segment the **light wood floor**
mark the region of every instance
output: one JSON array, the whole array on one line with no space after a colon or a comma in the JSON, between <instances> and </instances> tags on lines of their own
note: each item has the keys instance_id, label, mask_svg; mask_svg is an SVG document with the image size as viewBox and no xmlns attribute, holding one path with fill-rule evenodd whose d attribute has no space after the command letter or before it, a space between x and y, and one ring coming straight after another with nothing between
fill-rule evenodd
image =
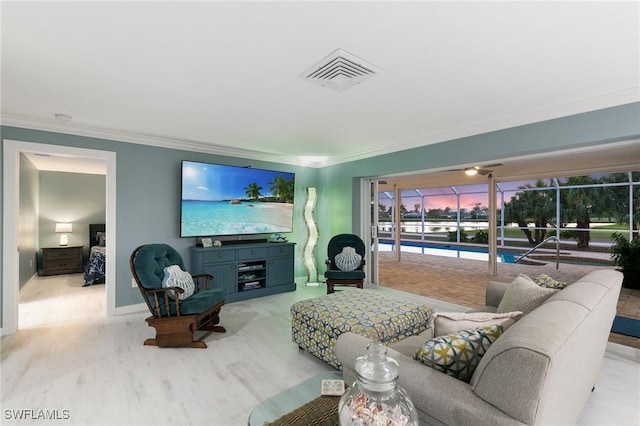
<instances>
[{"instance_id":1,"label":"light wood floor","mask_svg":"<svg viewBox=\"0 0 640 426\"><path fill-rule=\"evenodd\" d=\"M225 334L212 334L206 339L209 349L163 349L142 346L144 339L154 334L144 321L146 312L106 318L104 286L83 287L81 274L33 279L21 292L19 332L1 339L1 388L2 425L41 425L245 425L252 408L261 401L319 373L332 370L326 364L298 349L291 340L289 307L297 301L326 294L326 288L298 286L298 291L229 304L222 309L221 322L229 331ZM580 421L580 425L638 425L640 421L640 350L609 342L598 382ZM436 311L463 310L467 307L383 288L377 290L432 304ZM15 418L23 410L31 410L31 418L47 410L69 418L52 421Z\"/></svg>"}]
</instances>

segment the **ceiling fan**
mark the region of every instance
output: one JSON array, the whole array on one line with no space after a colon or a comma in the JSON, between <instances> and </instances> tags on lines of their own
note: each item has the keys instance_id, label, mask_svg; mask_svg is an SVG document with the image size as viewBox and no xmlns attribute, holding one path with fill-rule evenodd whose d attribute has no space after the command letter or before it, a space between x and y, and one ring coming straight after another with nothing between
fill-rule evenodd
<instances>
[{"instance_id":1,"label":"ceiling fan","mask_svg":"<svg viewBox=\"0 0 640 426\"><path fill-rule=\"evenodd\" d=\"M492 164L482 166L478 166L468 167L464 169L455 169L449 171L464 171L466 175L471 176L478 174L482 176L488 175L493 172L492 168L502 166L501 162L500 163Z\"/></svg>"}]
</instances>

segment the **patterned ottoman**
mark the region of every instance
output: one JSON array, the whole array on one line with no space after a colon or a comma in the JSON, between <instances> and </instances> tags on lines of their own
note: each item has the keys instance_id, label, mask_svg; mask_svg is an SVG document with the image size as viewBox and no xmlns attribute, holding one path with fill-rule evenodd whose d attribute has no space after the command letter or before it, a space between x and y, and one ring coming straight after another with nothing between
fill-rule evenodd
<instances>
[{"instance_id":1,"label":"patterned ottoman","mask_svg":"<svg viewBox=\"0 0 640 426\"><path fill-rule=\"evenodd\" d=\"M302 349L321 359L337 369L342 368L334 353L335 345L339 335L349 331L389 344L394 343L405 338L422 332L428 328L434 310L430 306L413 303L382 294L379 290L348 290L297 302L291 307L292 321L292 340Z\"/></svg>"}]
</instances>

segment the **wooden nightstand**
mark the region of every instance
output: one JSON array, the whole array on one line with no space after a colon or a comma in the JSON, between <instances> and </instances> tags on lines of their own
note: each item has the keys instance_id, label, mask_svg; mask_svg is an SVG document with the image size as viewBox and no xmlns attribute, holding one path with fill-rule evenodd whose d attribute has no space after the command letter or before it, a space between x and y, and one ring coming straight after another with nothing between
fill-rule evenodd
<instances>
[{"instance_id":1,"label":"wooden nightstand","mask_svg":"<svg viewBox=\"0 0 640 426\"><path fill-rule=\"evenodd\" d=\"M42 248L43 253L42 270L40 275L53 275L79 273L83 272L82 262L83 254L83 246L62 246L58 247L54 247Z\"/></svg>"}]
</instances>

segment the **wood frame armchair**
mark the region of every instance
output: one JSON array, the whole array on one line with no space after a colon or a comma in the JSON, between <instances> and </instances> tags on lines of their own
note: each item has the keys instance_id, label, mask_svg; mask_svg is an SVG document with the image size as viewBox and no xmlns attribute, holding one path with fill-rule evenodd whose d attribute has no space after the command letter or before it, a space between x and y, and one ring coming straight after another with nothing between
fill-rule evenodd
<instances>
[{"instance_id":1,"label":"wood frame armchair","mask_svg":"<svg viewBox=\"0 0 640 426\"><path fill-rule=\"evenodd\" d=\"M325 276L327 285L327 295L335 292L335 286L354 286L362 290L364 284L365 274L364 270L366 249L364 243L360 237L354 234L339 234L332 237L329 242L327 248L327 258L325 262L326 268ZM352 247L362 258L359 265L356 269L349 271L340 270L336 263L335 257L341 253L344 247Z\"/></svg>"},{"instance_id":2,"label":"wood frame armchair","mask_svg":"<svg viewBox=\"0 0 640 426\"><path fill-rule=\"evenodd\" d=\"M224 327L217 325L219 321L219 314L225 300L226 292L225 288L216 288L212 286L213 276L206 274L193 276L195 288L194 294L187 299L181 300L177 295L182 294L184 289L177 287L161 287L165 268L176 264L184 271L184 263L179 253L169 245L163 244L148 244L137 247L130 256L130 266L132 274L151 314L145 321L156 330L156 338L146 339L143 345L149 345L161 347L182 347L207 348L207 344L202 340L212 332L226 332ZM196 330L206 331L206 334L195 340L194 335ZM175 299L169 294L176 294Z\"/></svg>"}]
</instances>

